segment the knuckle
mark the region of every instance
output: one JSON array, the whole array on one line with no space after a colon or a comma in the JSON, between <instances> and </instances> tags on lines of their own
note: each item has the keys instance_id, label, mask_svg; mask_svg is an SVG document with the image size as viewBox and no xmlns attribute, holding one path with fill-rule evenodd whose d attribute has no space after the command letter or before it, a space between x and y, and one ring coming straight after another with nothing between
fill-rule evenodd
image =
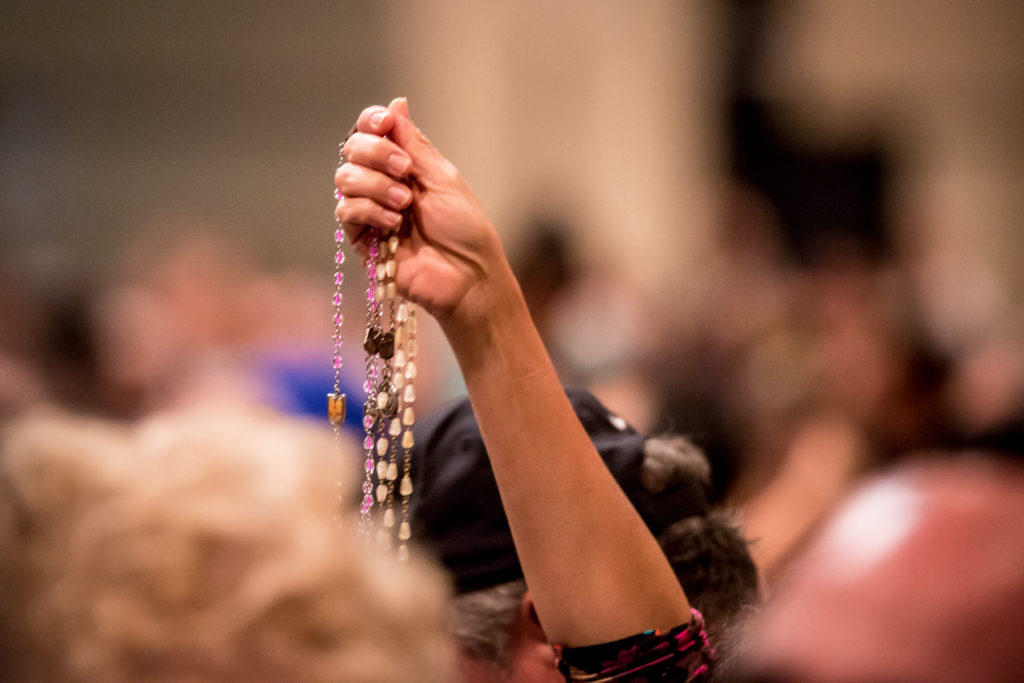
<instances>
[{"instance_id":1,"label":"knuckle","mask_svg":"<svg viewBox=\"0 0 1024 683\"><path fill-rule=\"evenodd\" d=\"M391 143L383 137L375 137L371 148L371 152L375 159L382 159L386 158L389 152Z\"/></svg>"},{"instance_id":2,"label":"knuckle","mask_svg":"<svg viewBox=\"0 0 1024 683\"><path fill-rule=\"evenodd\" d=\"M367 141L378 137L367 133L357 132L348 138L343 147L344 154L347 161L359 163L359 160L365 155L364 150L367 146Z\"/></svg>"},{"instance_id":3,"label":"knuckle","mask_svg":"<svg viewBox=\"0 0 1024 683\"><path fill-rule=\"evenodd\" d=\"M445 159L441 165L441 171L445 178L449 180L458 182L461 181L461 173L455 165L446 159Z\"/></svg>"},{"instance_id":4,"label":"knuckle","mask_svg":"<svg viewBox=\"0 0 1024 683\"><path fill-rule=\"evenodd\" d=\"M346 160L349 161L351 160L356 139L359 134L353 134L346 139L342 146L342 152Z\"/></svg>"},{"instance_id":5,"label":"knuckle","mask_svg":"<svg viewBox=\"0 0 1024 683\"><path fill-rule=\"evenodd\" d=\"M346 163L339 168L336 173L335 178L336 185L344 192L351 190L354 172L354 166L350 163Z\"/></svg>"},{"instance_id":6,"label":"knuckle","mask_svg":"<svg viewBox=\"0 0 1024 683\"><path fill-rule=\"evenodd\" d=\"M334 182L337 187L342 188L348 181L350 172L346 167L349 165L346 163L336 169L334 176Z\"/></svg>"},{"instance_id":7,"label":"knuckle","mask_svg":"<svg viewBox=\"0 0 1024 683\"><path fill-rule=\"evenodd\" d=\"M337 218L344 223L365 223L365 208L361 200L343 196L339 201L336 213Z\"/></svg>"},{"instance_id":8,"label":"knuckle","mask_svg":"<svg viewBox=\"0 0 1024 683\"><path fill-rule=\"evenodd\" d=\"M377 113L384 108L379 105L372 105L363 109L357 120L357 129L363 129L370 126L373 115Z\"/></svg>"}]
</instances>

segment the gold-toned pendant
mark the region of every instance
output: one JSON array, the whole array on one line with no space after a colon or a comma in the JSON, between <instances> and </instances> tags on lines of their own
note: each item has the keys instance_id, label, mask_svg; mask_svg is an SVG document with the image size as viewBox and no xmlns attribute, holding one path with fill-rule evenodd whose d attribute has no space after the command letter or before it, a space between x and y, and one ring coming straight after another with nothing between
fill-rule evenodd
<instances>
[{"instance_id":1,"label":"gold-toned pendant","mask_svg":"<svg viewBox=\"0 0 1024 683\"><path fill-rule=\"evenodd\" d=\"M328 418L332 424L340 424L344 422L346 414L346 395L332 392L327 395L328 401Z\"/></svg>"}]
</instances>

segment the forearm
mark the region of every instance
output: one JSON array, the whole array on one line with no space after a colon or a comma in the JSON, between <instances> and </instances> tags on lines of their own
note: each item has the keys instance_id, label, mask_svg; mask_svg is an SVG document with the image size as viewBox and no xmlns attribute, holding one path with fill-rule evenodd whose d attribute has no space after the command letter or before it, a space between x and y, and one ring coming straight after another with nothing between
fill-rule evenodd
<instances>
[{"instance_id":1,"label":"forearm","mask_svg":"<svg viewBox=\"0 0 1024 683\"><path fill-rule=\"evenodd\" d=\"M399 97L386 109L372 106L361 113L356 132L345 144L346 161L335 175L340 198L335 213L358 250L367 227L389 232L402 220L398 211L410 207L409 235L398 244L397 289L437 317L459 361L499 488L524 573L545 631L552 641L572 647L599 643L653 628L671 628L689 620L688 604L661 549L603 463L571 407L533 323L495 231L465 181L410 121L407 102ZM396 204L391 194L408 187L413 197Z\"/></svg>"},{"instance_id":2,"label":"forearm","mask_svg":"<svg viewBox=\"0 0 1024 683\"><path fill-rule=\"evenodd\" d=\"M491 300L469 315L441 321L460 365L493 468L527 582L546 633L551 641L572 646L605 642L648 629L674 627L689 620L689 606L668 563L654 539L602 461L570 405L506 261L488 275Z\"/></svg>"}]
</instances>

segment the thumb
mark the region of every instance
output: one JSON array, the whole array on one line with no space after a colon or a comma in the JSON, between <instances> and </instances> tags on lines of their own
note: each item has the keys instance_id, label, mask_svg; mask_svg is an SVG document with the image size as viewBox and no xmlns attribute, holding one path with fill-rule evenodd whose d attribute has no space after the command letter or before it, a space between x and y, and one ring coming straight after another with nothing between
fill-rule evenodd
<instances>
[{"instance_id":1,"label":"thumb","mask_svg":"<svg viewBox=\"0 0 1024 683\"><path fill-rule=\"evenodd\" d=\"M388 107L394 118L394 124L389 137L409 154L412 161L412 168L411 173L423 182L429 180L440 172L446 161L417 127L410 118L408 102L406 98L401 97L393 100Z\"/></svg>"},{"instance_id":2,"label":"thumb","mask_svg":"<svg viewBox=\"0 0 1024 683\"><path fill-rule=\"evenodd\" d=\"M388 107L389 111L396 115L400 115L408 119L411 119L409 107L407 98L403 97L399 97L392 100Z\"/></svg>"}]
</instances>

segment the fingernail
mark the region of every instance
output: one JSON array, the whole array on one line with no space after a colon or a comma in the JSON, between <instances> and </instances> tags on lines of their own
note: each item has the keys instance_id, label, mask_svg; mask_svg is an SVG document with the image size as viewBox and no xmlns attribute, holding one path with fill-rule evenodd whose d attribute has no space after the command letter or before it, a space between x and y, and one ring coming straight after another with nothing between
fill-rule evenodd
<instances>
[{"instance_id":1,"label":"fingernail","mask_svg":"<svg viewBox=\"0 0 1024 683\"><path fill-rule=\"evenodd\" d=\"M401 176L407 172L411 166L411 161L408 157L396 153L390 156L387 162L388 167L391 172L396 175Z\"/></svg>"},{"instance_id":2,"label":"fingernail","mask_svg":"<svg viewBox=\"0 0 1024 683\"><path fill-rule=\"evenodd\" d=\"M397 208L404 208L412 198L411 192L405 185L399 184L394 184L387 191L388 196L393 206Z\"/></svg>"},{"instance_id":3,"label":"fingernail","mask_svg":"<svg viewBox=\"0 0 1024 683\"><path fill-rule=\"evenodd\" d=\"M386 221L389 226L396 226L401 223L402 218L401 214L385 209L384 212L384 216Z\"/></svg>"},{"instance_id":4,"label":"fingernail","mask_svg":"<svg viewBox=\"0 0 1024 683\"><path fill-rule=\"evenodd\" d=\"M371 115L370 122L373 126L378 127L382 124L388 115L388 111L381 111Z\"/></svg>"}]
</instances>

